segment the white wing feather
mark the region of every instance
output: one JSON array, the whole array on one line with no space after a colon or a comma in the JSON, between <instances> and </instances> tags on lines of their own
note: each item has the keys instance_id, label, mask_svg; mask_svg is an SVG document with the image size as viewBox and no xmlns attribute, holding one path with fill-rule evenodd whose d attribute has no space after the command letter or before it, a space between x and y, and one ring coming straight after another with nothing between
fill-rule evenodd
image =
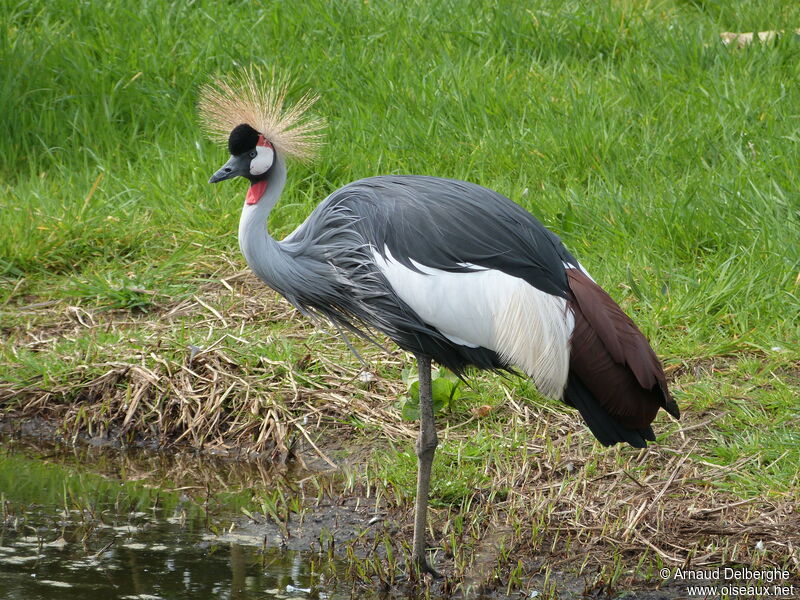
<instances>
[{"instance_id":1,"label":"white wing feather","mask_svg":"<svg viewBox=\"0 0 800 600\"><path fill-rule=\"evenodd\" d=\"M374 250L375 264L401 299L412 308L423 321L432 326L454 343L470 347L482 347L495 351L502 359L519 368L532 378L541 394L560 400L566 385L569 368L569 341L574 325L573 315L567 308L565 299L542 292L521 279L496 270L475 266L475 270L467 272L448 272L410 261L420 272L415 272L395 260L387 247L385 251L386 258Z\"/></svg>"}]
</instances>

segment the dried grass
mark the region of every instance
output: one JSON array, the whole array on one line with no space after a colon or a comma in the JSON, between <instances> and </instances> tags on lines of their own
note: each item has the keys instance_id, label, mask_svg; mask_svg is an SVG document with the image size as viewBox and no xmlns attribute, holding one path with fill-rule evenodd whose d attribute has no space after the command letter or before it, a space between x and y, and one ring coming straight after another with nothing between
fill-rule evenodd
<instances>
[{"instance_id":1,"label":"dried grass","mask_svg":"<svg viewBox=\"0 0 800 600\"><path fill-rule=\"evenodd\" d=\"M714 418L680 428L665 444L653 444L638 453L623 447L599 449L571 415L552 411L545 405L520 405L509 394L507 407L513 424L531 432L525 448L518 450L532 459L487 465L494 489L508 490L504 500L489 500L486 506L471 509L477 541L461 568L461 575L470 580L474 571L485 572L486 552L501 545L511 559L506 566L510 571L521 557L539 556L541 570L579 564L581 572L605 572L617 558L625 565L631 583L635 578L631 566L651 563L695 568L740 564L755 568L786 568L800 579L800 515L797 493L779 495L765 490L763 495L742 500L714 485L759 457L743 456L735 463L723 466L703 461L695 451L704 439ZM436 532L438 539L447 540L456 509L437 510L431 522L443 524Z\"/></svg>"},{"instance_id":2,"label":"dried grass","mask_svg":"<svg viewBox=\"0 0 800 600\"><path fill-rule=\"evenodd\" d=\"M112 360L88 365L73 357L74 366L49 385L42 380L0 384L0 402L6 420L40 418L57 423L62 433L72 439L81 435L146 440L164 447L187 447L227 453L256 453L282 465L298 444L305 446L304 459L315 459L323 470L335 464L332 451L346 449L354 420L385 439L408 443L416 437L416 426L402 421L394 405L404 390L399 378L378 378L367 388L358 382L362 368L335 336L316 333L316 342L307 342L314 329L289 306L264 288L246 271L207 284L195 297L140 317L118 311L97 312L60 304L28 309L39 314L49 311L34 327L12 331L16 346L43 351L54 348L58 341L100 332L145 331L144 341L128 345ZM599 449L572 413L558 411L553 403L522 403L507 391L503 405L491 412L526 433L525 456L485 465L494 489L508 491L502 501L481 502L478 496L469 513L472 542L459 550L464 560L453 568L465 581L473 579L475 570L502 551L514 557L549 554L549 566L583 560L582 568L607 564L611 552L634 564L645 556L668 565L716 565L732 563L800 569L800 522L796 497L765 495L743 500L711 484L756 459L746 455L732 465L722 466L703 461L692 453L719 416L707 415L699 423L690 420L663 445L653 445L639 453L620 448ZM262 322L290 322L292 326L284 335L297 349L308 343L325 344L324 353L309 346L301 358L278 360L247 354L247 365L231 349L252 349L251 330ZM454 517L466 509L456 506L432 510L433 540L439 540L447 550ZM369 362L396 374L407 361L400 353L388 356L370 347L360 349ZM176 328L190 327L203 346L177 351L169 342ZM440 437L444 442L468 439L475 432L463 423L441 428ZM486 417L477 412L469 421Z\"/></svg>"},{"instance_id":3,"label":"dried grass","mask_svg":"<svg viewBox=\"0 0 800 600\"><path fill-rule=\"evenodd\" d=\"M737 464L724 467L690 458L694 443L687 440L676 449L653 445L619 467L617 452L613 450L598 458L596 454L589 456L592 447L580 442L562 453L568 462L550 468L534 465L515 473L513 497L505 502L510 506L509 514L522 508L521 514L546 515L544 529L562 532L572 545L596 559L597 567L607 563L609 549L631 558L648 548L666 564L701 566L734 563L753 565L774 565L800 570L800 517L795 499L767 497L738 500L710 484L749 460L746 456ZM566 463L579 472L581 462L597 463L596 470L602 474L594 478L559 476ZM638 479L629 473L636 464L647 465L645 477ZM764 542L764 551L755 547L758 541ZM516 542L524 549L527 540L521 539Z\"/></svg>"},{"instance_id":4,"label":"dried grass","mask_svg":"<svg viewBox=\"0 0 800 600\"><path fill-rule=\"evenodd\" d=\"M293 438L300 435L313 447L317 446L307 427L318 427L324 420L328 427L339 428L355 414L362 422L382 428L391 438L410 434L410 430L388 409L400 394L400 382L379 379L367 390L354 385L362 369L351 359L337 362L310 349L307 355L295 363L252 354L253 339L246 339L248 325L290 321L298 324L284 336L301 346L314 330L294 310L244 271L212 283L191 299L147 315L135 316L126 311L92 311L74 306L48 306L49 317L30 330L12 332L17 347L40 352L51 351L64 339L95 337L96 333L136 331L145 338L138 344L125 345L117 359L84 365L75 357L63 357L64 363L79 362L50 385L40 380L20 384L0 382L0 401L6 418L42 418L58 423L61 433L72 439L82 435L154 441L161 447L188 446L197 449L265 454L281 463L287 459ZM202 347L193 345L176 351L168 341L176 329L189 327L203 343ZM240 348L259 364L241 364L229 355L230 347ZM373 359L378 351L367 347L361 353L382 364L401 361L399 356ZM348 352L333 336L322 335L324 344L336 346L340 355ZM231 333L230 323L240 323L238 334ZM99 353L112 357L117 351L107 348ZM318 448L318 455L333 466L332 461ZM41 306L21 307L41 314ZM227 303L225 309L214 308L222 302ZM147 348L134 352L136 346Z\"/></svg>"}]
</instances>

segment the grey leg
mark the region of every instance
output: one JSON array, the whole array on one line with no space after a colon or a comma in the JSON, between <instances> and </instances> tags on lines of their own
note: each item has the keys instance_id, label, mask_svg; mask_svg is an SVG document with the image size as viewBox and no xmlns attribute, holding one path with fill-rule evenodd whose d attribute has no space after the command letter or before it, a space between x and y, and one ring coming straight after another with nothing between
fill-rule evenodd
<instances>
[{"instance_id":1,"label":"grey leg","mask_svg":"<svg viewBox=\"0 0 800 600\"><path fill-rule=\"evenodd\" d=\"M413 561L421 572L430 574L437 578L442 576L429 565L426 555L426 522L431 470L434 455L438 442L433 412L431 385L431 366L429 357L417 356L419 377L420 423L420 431L416 445L416 451L418 458L418 474L413 543Z\"/></svg>"}]
</instances>

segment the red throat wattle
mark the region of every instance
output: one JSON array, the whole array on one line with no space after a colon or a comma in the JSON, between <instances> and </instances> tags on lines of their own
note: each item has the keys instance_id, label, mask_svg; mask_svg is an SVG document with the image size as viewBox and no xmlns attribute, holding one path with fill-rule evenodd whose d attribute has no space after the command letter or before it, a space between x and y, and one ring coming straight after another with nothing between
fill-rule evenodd
<instances>
[{"instance_id":1,"label":"red throat wattle","mask_svg":"<svg viewBox=\"0 0 800 600\"><path fill-rule=\"evenodd\" d=\"M246 199L246 204L253 205L257 203L263 195L266 189L267 185L267 180L261 180L252 184L249 188L247 192Z\"/></svg>"},{"instance_id":2,"label":"red throat wattle","mask_svg":"<svg viewBox=\"0 0 800 600\"><path fill-rule=\"evenodd\" d=\"M251 185L247 193L246 200L246 204L253 205L257 203L263 195L267 186L267 180L261 180ZM274 149L271 143L265 139L263 135L259 134L257 144L257 146L262 146Z\"/></svg>"}]
</instances>

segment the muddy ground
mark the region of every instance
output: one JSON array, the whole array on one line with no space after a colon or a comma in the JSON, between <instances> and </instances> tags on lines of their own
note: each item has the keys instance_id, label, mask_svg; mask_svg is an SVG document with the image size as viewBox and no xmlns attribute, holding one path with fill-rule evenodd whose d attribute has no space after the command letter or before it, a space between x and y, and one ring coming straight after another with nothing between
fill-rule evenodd
<instances>
[{"instance_id":1,"label":"muddy ground","mask_svg":"<svg viewBox=\"0 0 800 600\"><path fill-rule=\"evenodd\" d=\"M125 471L142 477L155 472L153 460L169 472L170 481L186 484L186 477L225 478L227 486L284 485L287 480L305 490L310 487L312 478L321 481L326 491L315 498L305 497L299 511L278 511L272 514L254 513L236 518L219 533L213 543L234 544L309 552L321 557L334 557L345 562L350 581L340 581L338 585L353 586L354 594L379 592L391 598L418 597L423 593L435 598L534 598L538 597L611 599L630 598L671 600L704 597L689 588L696 585L762 585L757 581L735 578L674 578L675 568L669 567L671 576L664 578L656 572L647 581L626 572L611 586L590 571L576 576L583 549L576 546L566 551L562 547L550 552L516 557L524 566L524 573L540 573L523 581L520 586L510 590L493 567L506 542L511 543L511 535L501 527L485 536L481 548L476 548L470 569L454 579L454 558L445 549L435 552L434 565L445 577L440 579L410 577L402 561L387 555L387 548L402 548L405 540L410 540L412 515L408 507L399 508L380 498L369 497L358 483L342 486L336 482L336 472L321 460L314 448L301 444L294 449L296 457L286 465L272 465L214 453L190 453L139 448L133 455L114 437L92 438L82 436L74 442L84 450L81 459L90 470L92 453L99 452L112 453L118 462L125 462ZM0 432L15 444L46 448L59 440L57 431L49 422L30 420L22 422L0 421ZM789 580L773 582L787 587L788 594L770 587L771 597L781 598L800 597L800 580L793 573ZM349 458L361 456L366 449L350 448ZM730 597L758 597L761 590L753 587L754 594Z\"/></svg>"}]
</instances>

